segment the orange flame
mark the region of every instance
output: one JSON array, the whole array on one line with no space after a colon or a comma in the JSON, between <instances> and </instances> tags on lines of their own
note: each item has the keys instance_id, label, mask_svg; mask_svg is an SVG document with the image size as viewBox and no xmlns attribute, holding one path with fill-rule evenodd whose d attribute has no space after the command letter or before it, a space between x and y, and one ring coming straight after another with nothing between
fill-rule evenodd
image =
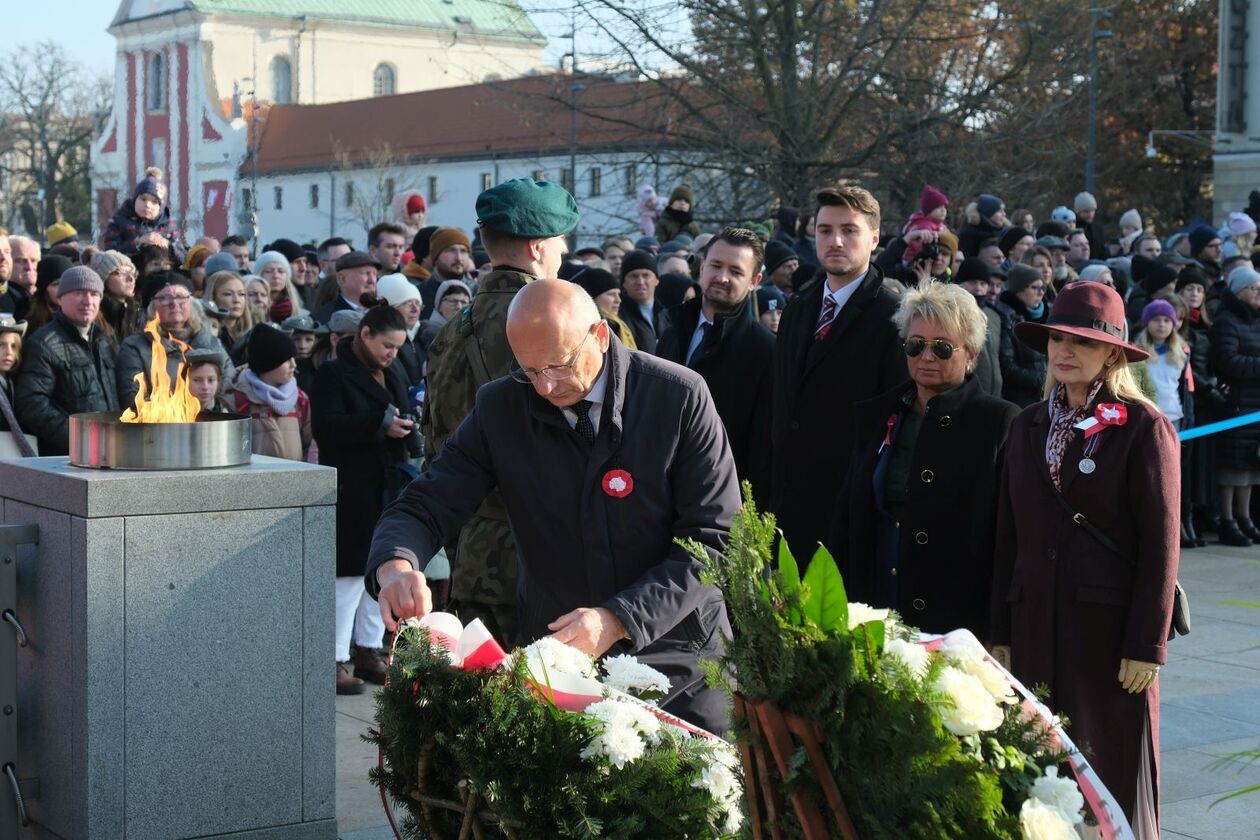
<instances>
[{"instance_id":1,"label":"orange flame","mask_svg":"<svg viewBox=\"0 0 1260 840\"><path fill-rule=\"evenodd\" d=\"M154 318L147 323L144 331L152 337L152 360L149 373L149 380L152 384L151 390L146 386L144 373L137 373L134 379L139 391L135 400L136 409L128 408L120 418L121 422L132 423L189 423L194 421L202 409L202 403L190 392L184 355L191 347L177 339L172 339L180 351L181 360L173 380L167 369L167 355L160 332L158 318Z\"/></svg>"}]
</instances>

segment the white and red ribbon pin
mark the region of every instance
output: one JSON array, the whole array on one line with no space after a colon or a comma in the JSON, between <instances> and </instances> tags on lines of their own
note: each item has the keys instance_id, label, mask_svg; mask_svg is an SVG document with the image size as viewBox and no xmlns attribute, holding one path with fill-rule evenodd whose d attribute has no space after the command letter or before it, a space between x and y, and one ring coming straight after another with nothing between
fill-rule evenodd
<instances>
[{"instance_id":1,"label":"white and red ribbon pin","mask_svg":"<svg viewBox=\"0 0 1260 840\"><path fill-rule=\"evenodd\" d=\"M606 494L615 498L624 498L632 492L634 487L634 480L629 472L619 469L615 469L607 472L603 477L601 483L603 489Z\"/></svg>"},{"instance_id":2,"label":"white and red ribbon pin","mask_svg":"<svg viewBox=\"0 0 1260 840\"><path fill-rule=\"evenodd\" d=\"M1096 406L1095 415L1076 424L1075 427L1084 431L1084 437L1089 438L1098 433L1108 426L1123 426L1127 421L1127 406L1121 403L1101 403Z\"/></svg>"}]
</instances>

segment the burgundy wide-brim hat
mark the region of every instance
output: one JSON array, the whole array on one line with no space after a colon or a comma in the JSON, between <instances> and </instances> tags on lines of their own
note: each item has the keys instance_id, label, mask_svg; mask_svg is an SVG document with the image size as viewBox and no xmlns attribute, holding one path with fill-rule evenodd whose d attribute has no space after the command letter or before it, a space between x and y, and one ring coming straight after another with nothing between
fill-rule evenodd
<instances>
[{"instance_id":1,"label":"burgundy wide-brim hat","mask_svg":"<svg viewBox=\"0 0 1260 840\"><path fill-rule=\"evenodd\" d=\"M1056 298L1044 324L1025 321L1014 326L1015 336L1024 344L1042 353L1046 353L1049 334L1053 331L1077 336L1116 346L1122 349L1128 362L1140 362L1149 358L1149 353L1125 340L1126 317L1123 299L1112 287L1101 283L1086 281L1078 281L1066 285Z\"/></svg>"}]
</instances>

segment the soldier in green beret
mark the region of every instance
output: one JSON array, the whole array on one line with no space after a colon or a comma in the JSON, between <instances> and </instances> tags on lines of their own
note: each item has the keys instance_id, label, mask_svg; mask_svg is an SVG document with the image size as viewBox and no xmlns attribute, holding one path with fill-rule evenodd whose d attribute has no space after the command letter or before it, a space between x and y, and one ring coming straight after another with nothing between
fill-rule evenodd
<instances>
[{"instance_id":1,"label":"soldier in green beret","mask_svg":"<svg viewBox=\"0 0 1260 840\"><path fill-rule=\"evenodd\" d=\"M537 278L555 278L567 251L566 236L577 227L578 215L575 199L565 190L552 183L523 178L510 180L480 194L475 205L482 243L492 262L494 270L480 279L479 291L460 316L447 322L428 348L427 394L421 421L427 459L430 463L472 408L478 387L507 374L517 365L506 338L507 311L516 292ZM452 606L465 623L480 617L497 639L509 648L518 640L516 595L517 555L500 495L496 490L461 531L453 552L448 545L448 555L454 558L451 571Z\"/></svg>"}]
</instances>

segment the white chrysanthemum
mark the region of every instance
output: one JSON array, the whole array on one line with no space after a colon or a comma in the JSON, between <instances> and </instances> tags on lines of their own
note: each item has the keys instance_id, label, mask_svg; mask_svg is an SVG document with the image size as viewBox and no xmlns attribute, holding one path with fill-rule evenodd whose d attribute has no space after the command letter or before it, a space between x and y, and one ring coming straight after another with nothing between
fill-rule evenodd
<instances>
[{"instance_id":1,"label":"white chrysanthemum","mask_svg":"<svg viewBox=\"0 0 1260 840\"><path fill-rule=\"evenodd\" d=\"M661 722L651 712L635 703L609 699L592 704L583 713L600 722L602 730L580 754L585 758L604 756L618 768L642 756L647 745L658 745L662 739Z\"/></svg>"},{"instance_id":2,"label":"white chrysanthemum","mask_svg":"<svg viewBox=\"0 0 1260 840\"><path fill-rule=\"evenodd\" d=\"M524 649L531 675L538 681L545 682L547 674L559 673L592 678L596 676L596 670L592 659L584 653L551 637L543 637Z\"/></svg>"},{"instance_id":3,"label":"white chrysanthemum","mask_svg":"<svg viewBox=\"0 0 1260 840\"><path fill-rule=\"evenodd\" d=\"M1084 807L1084 798L1074 779L1058 777L1058 767L1052 766L1045 769L1045 775L1033 782L1030 791L1031 796L1042 803L1058 809L1064 818L1074 824L1082 821L1082 811Z\"/></svg>"},{"instance_id":4,"label":"white chrysanthemum","mask_svg":"<svg viewBox=\"0 0 1260 840\"><path fill-rule=\"evenodd\" d=\"M963 670L980 681L997 702L1005 704L1013 704L1017 702L1016 694L1013 686L999 669L986 660L967 660L960 663Z\"/></svg>"},{"instance_id":5,"label":"white chrysanthemum","mask_svg":"<svg viewBox=\"0 0 1260 840\"><path fill-rule=\"evenodd\" d=\"M930 654L924 646L899 639L893 639L886 642L884 648L885 655L899 661L909 669L913 675L921 679L927 673L930 663Z\"/></svg>"},{"instance_id":6,"label":"white chrysanthemum","mask_svg":"<svg viewBox=\"0 0 1260 840\"><path fill-rule=\"evenodd\" d=\"M873 621L888 621L889 609L877 609L861 602L849 602L848 607L848 629L852 630L861 625Z\"/></svg>"},{"instance_id":7,"label":"white chrysanthemum","mask_svg":"<svg viewBox=\"0 0 1260 840\"><path fill-rule=\"evenodd\" d=\"M969 630L961 629L950 632L944 636L938 649L947 658L959 662L984 660L986 652L983 646Z\"/></svg>"},{"instance_id":8,"label":"white chrysanthemum","mask_svg":"<svg viewBox=\"0 0 1260 840\"><path fill-rule=\"evenodd\" d=\"M1020 810L1020 824L1023 840L1078 840L1078 835L1072 823L1065 819L1058 809L1031 797L1024 802Z\"/></svg>"},{"instance_id":9,"label":"white chrysanthemum","mask_svg":"<svg viewBox=\"0 0 1260 840\"><path fill-rule=\"evenodd\" d=\"M606 685L637 696L649 695L666 696L670 687L670 681L664 674L642 663L634 657L624 654L606 658L601 664L607 676L602 682Z\"/></svg>"},{"instance_id":10,"label":"white chrysanthemum","mask_svg":"<svg viewBox=\"0 0 1260 840\"><path fill-rule=\"evenodd\" d=\"M743 825L743 814L741 810L743 795L742 785L735 769L738 765L738 757L733 749L724 744L713 746L706 756L707 763L699 779L694 780L691 786L708 791L718 806L722 809L724 816L722 831L727 834L736 834Z\"/></svg>"},{"instance_id":11,"label":"white chrysanthemum","mask_svg":"<svg viewBox=\"0 0 1260 840\"><path fill-rule=\"evenodd\" d=\"M993 697L977 678L952 667L942 669L936 684L937 689L948 696L950 702L942 711L943 724L951 732L960 736L964 736L997 729L1002 724L1003 714Z\"/></svg>"},{"instance_id":12,"label":"white chrysanthemum","mask_svg":"<svg viewBox=\"0 0 1260 840\"><path fill-rule=\"evenodd\" d=\"M646 749L644 741L631 727L606 727L604 732L597 736L581 753L582 758L606 757L612 765L619 769L642 756Z\"/></svg>"}]
</instances>

